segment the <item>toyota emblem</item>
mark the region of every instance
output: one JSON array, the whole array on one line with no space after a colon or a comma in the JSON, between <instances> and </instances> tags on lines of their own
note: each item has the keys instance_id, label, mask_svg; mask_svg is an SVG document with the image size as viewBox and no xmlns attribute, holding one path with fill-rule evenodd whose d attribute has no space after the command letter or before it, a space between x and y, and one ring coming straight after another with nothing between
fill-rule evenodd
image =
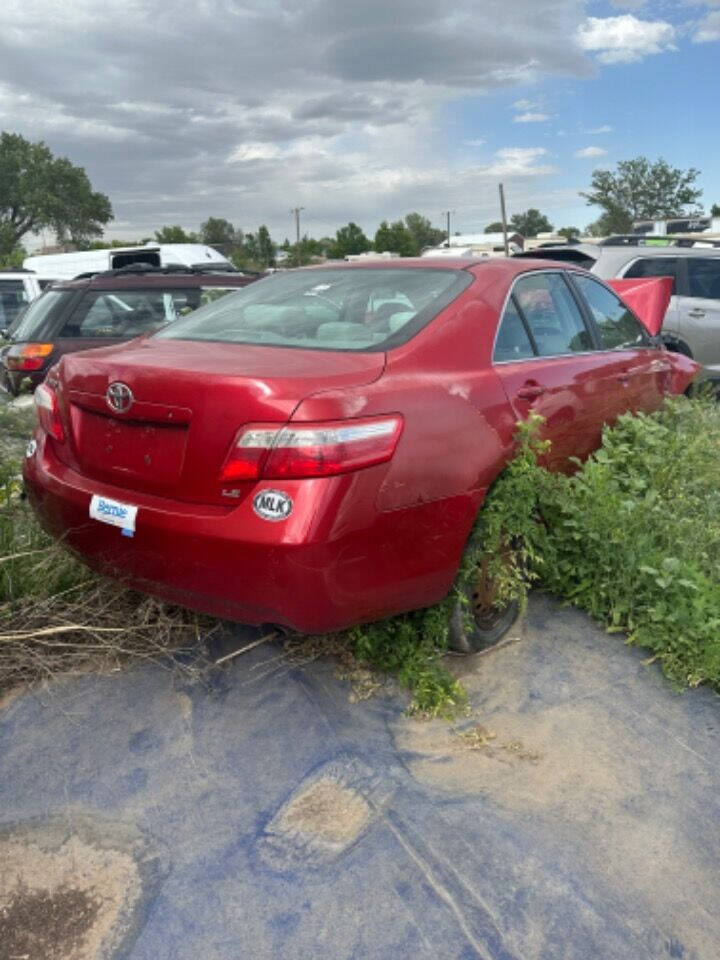
<instances>
[{"instance_id":1,"label":"toyota emblem","mask_svg":"<svg viewBox=\"0 0 720 960\"><path fill-rule=\"evenodd\" d=\"M111 410L118 413L124 413L128 411L134 402L134 397L130 388L125 384L121 382L114 382L108 385L106 393L106 401Z\"/></svg>"}]
</instances>

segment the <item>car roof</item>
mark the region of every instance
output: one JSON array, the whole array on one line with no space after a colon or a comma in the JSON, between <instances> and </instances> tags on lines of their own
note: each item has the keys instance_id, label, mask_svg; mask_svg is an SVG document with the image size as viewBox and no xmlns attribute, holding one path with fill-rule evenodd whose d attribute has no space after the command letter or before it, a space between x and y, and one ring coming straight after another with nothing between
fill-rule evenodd
<instances>
[{"instance_id":1,"label":"car roof","mask_svg":"<svg viewBox=\"0 0 720 960\"><path fill-rule=\"evenodd\" d=\"M715 247L681 246L670 244L666 245L634 244L600 244L581 243L572 245L561 245L549 246L530 251L524 251L513 256L518 259L530 259L534 257L549 258L560 255L570 263L574 253L578 252L582 258L588 257L594 260L617 256L628 258L633 257L720 257L720 248Z\"/></svg>"},{"instance_id":2,"label":"car roof","mask_svg":"<svg viewBox=\"0 0 720 960\"><path fill-rule=\"evenodd\" d=\"M621 253L631 255L635 257L669 257L716 258L720 257L720 249L707 247L692 247L669 245L629 245L619 244L617 245L599 246L598 249L603 257Z\"/></svg>"},{"instance_id":3,"label":"car roof","mask_svg":"<svg viewBox=\"0 0 720 960\"><path fill-rule=\"evenodd\" d=\"M154 273L124 273L120 274L109 271L87 277L78 277L71 280L56 281L53 285L53 289L64 289L68 290L85 289L115 290L128 289L179 288L185 287L189 288L212 285L243 286L255 278L242 273L200 272L194 273L165 271Z\"/></svg>"},{"instance_id":4,"label":"car roof","mask_svg":"<svg viewBox=\"0 0 720 960\"><path fill-rule=\"evenodd\" d=\"M513 257L422 257L345 262L335 262L298 268L290 272L318 270L333 270L337 269L356 270L376 269L380 270L407 269L465 270L475 273L477 268L490 267L506 272L510 277L530 269L549 269L547 261L541 260L534 262ZM564 266L577 266L574 264L565 264ZM561 267L559 263L555 267Z\"/></svg>"}]
</instances>

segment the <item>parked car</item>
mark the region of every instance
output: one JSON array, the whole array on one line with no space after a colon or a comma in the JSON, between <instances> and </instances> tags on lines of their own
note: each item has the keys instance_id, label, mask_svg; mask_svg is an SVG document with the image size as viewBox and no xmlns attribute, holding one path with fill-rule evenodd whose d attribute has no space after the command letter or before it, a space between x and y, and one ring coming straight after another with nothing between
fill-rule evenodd
<instances>
[{"instance_id":1,"label":"parked car","mask_svg":"<svg viewBox=\"0 0 720 960\"><path fill-rule=\"evenodd\" d=\"M579 268L489 258L479 262L418 259L303 269L276 274L129 344L64 356L35 394L39 423L24 463L25 488L43 525L94 566L151 593L211 614L255 624L272 623L302 631L325 632L434 604L448 594L487 490L512 455L517 421L534 411L546 418L545 434L553 443L547 464L554 469L570 469L569 457L585 457L599 444L602 426L628 410L653 410L670 394L684 391L698 367L691 359L667 352L607 285ZM459 650L475 650L495 640L512 623L513 611L477 601L472 632L454 615L450 641Z\"/></svg>"},{"instance_id":2,"label":"parked car","mask_svg":"<svg viewBox=\"0 0 720 960\"><path fill-rule=\"evenodd\" d=\"M165 270L138 265L55 284L18 316L7 334L7 342L0 350L0 386L16 396L25 380L33 390L44 378L47 371L63 354L124 341L155 330L182 315L218 297L250 283L255 277L239 273L222 274L207 270L178 268Z\"/></svg>"},{"instance_id":3,"label":"parked car","mask_svg":"<svg viewBox=\"0 0 720 960\"><path fill-rule=\"evenodd\" d=\"M28 303L36 298L58 278L44 276L25 270L12 270L0 271L0 338L4 336Z\"/></svg>"},{"instance_id":4,"label":"parked car","mask_svg":"<svg viewBox=\"0 0 720 960\"><path fill-rule=\"evenodd\" d=\"M720 385L720 249L693 246L653 245L615 242L607 245L583 243L542 248L516 255L522 258L552 260L579 264L602 278L637 278L667 276L673 279L673 296L663 324L662 336L669 349L693 358L704 367L699 377ZM703 241L700 233L697 241Z\"/></svg>"}]
</instances>

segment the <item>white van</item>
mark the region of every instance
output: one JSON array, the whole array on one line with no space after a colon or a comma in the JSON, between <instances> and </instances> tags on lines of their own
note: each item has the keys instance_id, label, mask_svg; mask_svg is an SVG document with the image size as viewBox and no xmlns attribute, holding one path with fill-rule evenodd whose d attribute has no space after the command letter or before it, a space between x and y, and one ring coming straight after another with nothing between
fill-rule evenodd
<instances>
[{"instance_id":1,"label":"white van","mask_svg":"<svg viewBox=\"0 0 720 960\"><path fill-rule=\"evenodd\" d=\"M71 279L81 274L102 272L138 263L159 267L179 266L221 270L225 272L235 272L235 267L225 257L212 247L201 244L167 244L149 243L144 246L102 249L65 253L30 256L23 261L25 269L63 279Z\"/></svg>"}]
</instances>

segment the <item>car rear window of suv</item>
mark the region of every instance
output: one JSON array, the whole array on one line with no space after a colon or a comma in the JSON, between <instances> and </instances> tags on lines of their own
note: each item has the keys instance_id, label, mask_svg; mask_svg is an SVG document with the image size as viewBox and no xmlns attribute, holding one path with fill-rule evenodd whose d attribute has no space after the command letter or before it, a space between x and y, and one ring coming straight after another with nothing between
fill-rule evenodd
<instances>
[{"instance_id":1,"label":"car rear window of suv","mask_svg":"<svg viewBox=\"0 0 720 960\"><path fill-rule=\"evenodd\" d=\"M463 270L428 268L303 269L271 276L173 323L155 335L160 338L195 340L332 350L359 351L384 350L407 341L463 291L472 281L471 275Z\"/></svg>"},{"instance_id":2,"label":"car rear window of suv","mask_svg":"<svg viewBox=\"0 0 720 960\"><path fill-rule=\"evenodd\" d=\"M155 287L142 289L122 289L90 290L85 292L58 335L62 338L105 338L126 339L154 331L227 293L236 288L209 287L187 287L180 289Z\"/></svg>"}]
</instances>

